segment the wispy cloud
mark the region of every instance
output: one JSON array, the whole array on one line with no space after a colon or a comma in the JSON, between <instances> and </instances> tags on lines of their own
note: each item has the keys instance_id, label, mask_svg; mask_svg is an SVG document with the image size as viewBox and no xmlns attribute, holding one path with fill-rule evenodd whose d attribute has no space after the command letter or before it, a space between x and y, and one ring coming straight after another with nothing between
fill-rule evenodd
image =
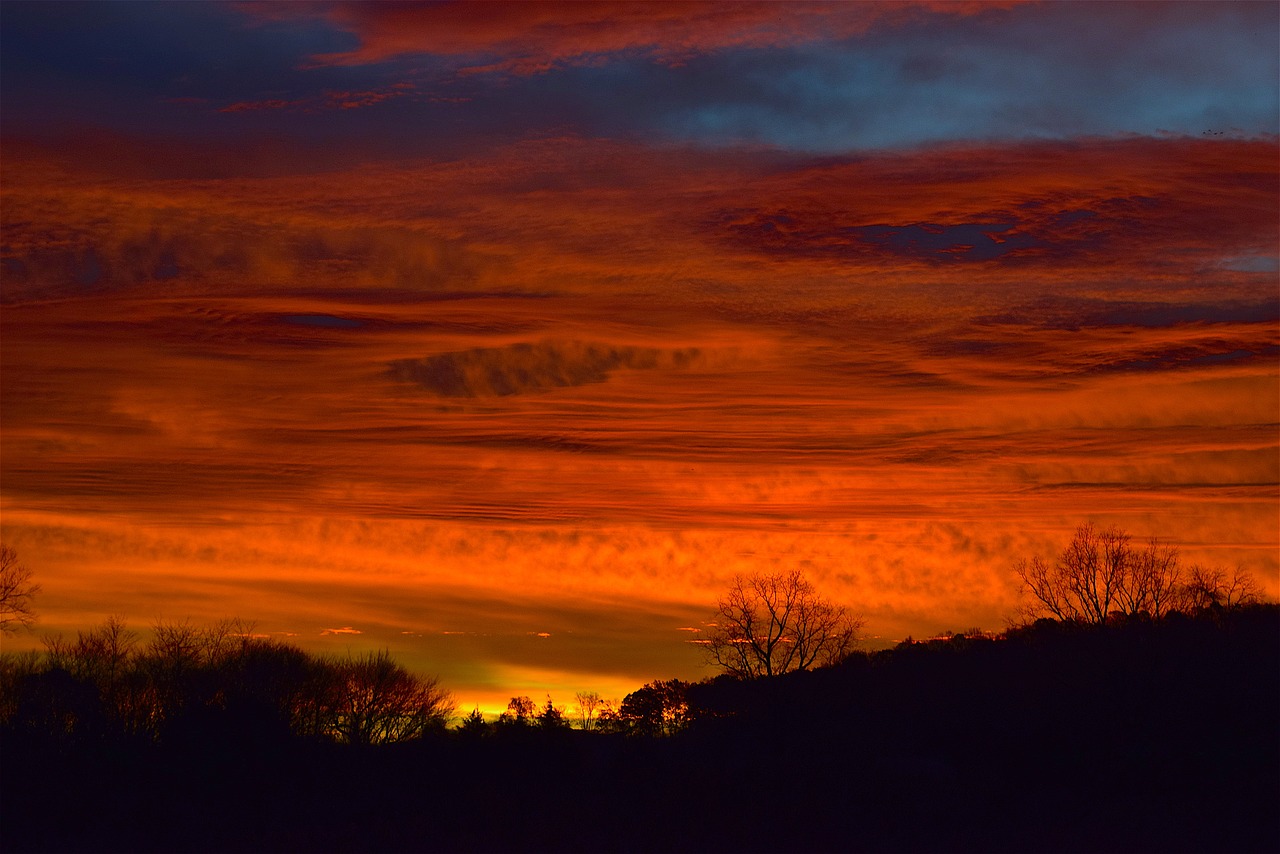
<instances>
[{"instance_id":1,"label":"wispy cloud","mask_svg":"<svg viewBox=\"0 0 1280 854\"><path fill-rule=\"evenodd\" d=\"M219 108L219 112L230 113L247 112L263 110L296 110L307 112L339 109L344 110L364 108L393 99L411 95L416 87L411 83L397 83L387 87L354 91L348 90L324 91L321 95L291 100L273 99L254 101L238 101Z\"/></svg>"},{"instance_id":2,"label":"wispy cloud","mask_svg":"<svg viewBox=\"0 0 1280 854\"><path fill-rule=\"evenodd\" d=\"M587 62L602 55L638 52L667 63L678 63L695 54L731 47L769 47L864 33L877 23L909 20L914 16L953 16L995 11L1000 5L984 3L839 4L795 3L783 8L769 4L684 3L677 7L663 4L620 2L563 5L543 1L483 8L454 5L379 6L361 3L337 3L292 9L245 6L250 15L276 19L317 14L332 25L356 35L360 43L356 50L317 55L312 60L321 64L349 65L381 62L408 54L429 54L483 58L502 57L496 67L523 73L543 72L559 63Z\"/></svg>"},{"instance_id":3,"label":"wispy cloud","mask_svg":"<svg viewBox=\"0 0 1280 854\"><path fill-rule=\"evenodd\" d=\"M416 360L397 360L389 366L388 373L393 379L413 383L442 397L497 397L605 382L613 372L622 369L637 370L680 369L700 356L696 348L666 352L654 348L618 347L580 342L538 342L513 344L503 348L481 348L441 354Z\"/></svg>"}]
</instances>

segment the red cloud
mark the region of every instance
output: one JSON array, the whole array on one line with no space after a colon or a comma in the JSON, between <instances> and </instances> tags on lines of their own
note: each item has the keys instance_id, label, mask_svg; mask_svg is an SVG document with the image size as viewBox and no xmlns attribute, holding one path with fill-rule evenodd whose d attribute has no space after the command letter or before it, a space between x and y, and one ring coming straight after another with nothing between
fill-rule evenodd
<instances>
[{"instance_id":1,"label":"red cloud","mask_svg":"<svg viewBox=\"0 0 1280 854\"><path fill-rule=\"evenodd\" d=\"M707 220L710 231L741 251L767 255L780 262L881 268L890 261L903 267L975 262L1016 277L1032 266L1046 276L1091 269L1149 279L1182 274L1194 267L1217 267L1229 254L1274 257L1277 251L1274 223L1276 176L1274 139L1221 142L1186 139L1133 138L945 148L899 156L892 154L826 162L807 168L777 171L723 197L724 209Z\"/></svg>"},{"instance_id":2,"label":"red cloud","mask_svg":"<svg viewBox=\"0 0 1280 854\"><path fill-rule=\"evenodd\" d=\"M217 189L168 181L139 196L121 186L118 206L102 209L101 193L75 190L74 170L54 174L14 149L8 164L5 214L8 292L90 279L112 284L189 278L300 277L322 263L333 281L407 282L446 273L471 277L502 267L501 281L540 288L599 278L650 282L678 267L681 279L775 288L781 276L800 282L915 279L926 269L931 281L963 283L1038 280L1161 282L1212 275L1214 281L1258 281L1277 255L1275 140L1127 139L959 147L836 158L788 158L767 152L645 148L627 143L569 138L526 142L464 160L395 164L320 177L298 168L321 156L302 147L260 154L264 177L219 182ZM243 150L160 142L138 146L133 160L163 177L181 164L233 164L243 173ZM146 211L159 204L153 219L120 217L119 210ZM118 173L134 177L143 170L130 161ZM130 141L108 139L112 151L128 150ZM361 92L333 95L356 102Z\"/></svg>"},{"instance_id":3,"label":"red cloud","mask_svg":"<svg viewBox=\"0 0 1280 854\"><path fill-rule=\"evenodd\" d=\"M221 108L219 112L231 113L267 110L300 110L306 112L313 112L330 109L353 109L370 106L384 101L409 95L417 88L412 83L397 83L385 88L359 91L325 91L321 97L305 98L292 100L274 99L236 102Z\"/></svg>"},{"instance_id":4,"label":"red cloud","mask_svg":"<svg viewBox=\"0 0 1280 854\"><path fill-rule=\"evenodd\" d=\"M218 112L226 112L231 113L295 108L308 102L304 100L289 101L280 99L271 99L259 101L246 101L236 102L221 108Z\"/></svg>"},{"instance_id":5,"label":"red cloud","mask_svg":"<svg viewBox=\"0 0 1280 854\"><path fill-rule=\"evenodd\" d=\"M901 3L729 3L713 2L669 3L601 2L557 3L466 3L394 4L342 2L324 6L245 7L246 13L260 18L318 14L333 25L357 35L361 45L353 51L316 55L315 62L325 65L356 65L384 61L401 55L419 53L458 56L500 55L500 60L480 67L486 70L505 69L534 74L562 62L573 62L594 54L637 50L667 63L678 63L692 55L728 47L792 44L817 39L857 35L882 22L896 22L917 14L967 15L1011 5L1007 3L937 2Z\"/></svg>"}]
</instances>

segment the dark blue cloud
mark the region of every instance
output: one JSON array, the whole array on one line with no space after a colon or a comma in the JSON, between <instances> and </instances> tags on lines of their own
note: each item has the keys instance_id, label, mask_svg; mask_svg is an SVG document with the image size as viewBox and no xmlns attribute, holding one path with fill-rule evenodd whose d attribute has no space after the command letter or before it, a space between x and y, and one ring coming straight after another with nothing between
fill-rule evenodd
<instances>
[{"instance_id":1,"label":"dark blue cloud","mask_svg":"<svg viewBox=\"0 0 1280 854\"><path fill-rule=\"evenodd\" d=\"M170 144L184 140L233 147L232 161L252 173L263 160L273 172L290 163L324 168L344 162L383 158L472 154L485 145L499 145L528 135L597 126L573 75L521 79L457 75L453 59L419 56L372 66L316 66L313 56L354 48L354 37L318 19L303 16L277 20L247 17L231 5L196 3L4 3L0 35L0 92L4 98L5 138L86 138L85 128L116 134L75 151L83 158L106 158L146 137ZM184 176L218 176L227 173L224 151L197 152L179 171ZM394 92L398 97L357 109L341 109L341 93L385 92L398 85L413 87Z\"/></svg>"},{"instance_id":2,"label":"dark blue cloud","mask_svg":"<svg viewBox=\"0 0 1280 854\"><path fill-rule=\"evenodd\" d=\"M571 121L573 100L563 100L549 78L530 86L488 78L456 77L454 67L426 56L377 66L323 67L311 62L316 54L352 49L355 37L314 18L267 20L247 17L231 5L202 3L35 3L0 3L0 86L6 143L27 139L88 164L98 162L116 169L133 149L143 149L144 166L167 177L206 177L331 168L371 159L468 154ZM358 109L341 109L342 93L388 92L398 84L414 87L395 91L396 98Z\"/></svg>"},{"instance_id":3,"label":"dark blue cloud","mask_svg":"<svg viewBox=\"0 0 1280 854\"><path fill-rule=\"evenodd\" d=\"M1016 227L1009 223L970 223L948 226L926 223L903 226L875 225L851 229L861 240L884 246L897 254L960 260L992 260L1015 250L1038 246L1038 241L1030 234L1010 231Z\"/></svg>"},{"instance_id":4,"label":"dark blue cloud","mask_svg":"<svg viewBox=\"0 0 1280 854\"><path fill-rule=\"evenodd\" d=\"M288 315L282 319L287 323L305 326L340 329L357 328L363 325L362 321L354 319L325 314L304 314L302 315Z\"/></svg>"},{"instance_id":5,"label":"dark blue cloud","mask_svg":"<svg viewBox=\"0 0 1280 854\"><path fill-rule=\"evenodd\" d=\"M666 111L658 123L675 137L713 142L753 141L806 150L828 151L909 145L954 139L1045 138L1126 133L1252 134L1280 132L1277 86L1280 31L1274 9L1262 4L1053 4L1018 8L1005 15L951 20L908 29L884 31L840 44L818 42L786 50L732 52L706 57L670 73L673 80L694 72L707 81L722 80L722 92Z\"/></svg>"},{"instance_id":6,"label":"dark blue cloud","mask_svg":"<svg viewBox=\"0 0 1280 854\"><path fill-rule=\"evenodd\" d=\"M398 360L388 365L388 375L396 380L413 384L442 397L497 397L538 392L607 381L613 372L623 369L642 370L683 368L700 355L697 349L666 351L644 347L603 345L578 342L519 343L499 348L480 348L439 354L421 359Z\"/></svg>"},{"instance_id":7,"label":"dark blue cloud","mask_svg":"<svg viewBox=\"0 0 1280 854\"><path fill-rule=\"evenodd\" d=\"M313 52L351 44L351 36L326 27L295 24L250 25L236 10L219 3L4 3L1 36L6 71L14 74L51 73L87 81L97 77L123 87L131 86L156 93L217 97L234 87L254 88L264 81L285 78Z\"/></svg>"},{"instance_id":8,"label":"dark blue cloud","mask_svg":"<svg viewBox=\"0 0 1280 854\"><path fill-rule=\"evenodd\" d=\"M368 70L299 70L307 57L319 50L350 44L351 36L324 27L275 24L252 25L229 5L201 3L125 3L5 3L0 21L0 88L4 99L6 134L37 134L52 127L90 125L127 134L234 134L240 129L215 109L228 101L254 97L295 97L325 86L346 85L372 78Z\"/></svg>"},{"instance_id":9,"label":"dark blue cloud","mask_svg":"<svg viewBox=\"0 0 1280 854\"><path fill-rule=\"evenodd\" d=\"M1216 350L1209 346L1172 348L1149 354L1141 358L1100 366L1096 372L1144 372L1238 364L1267 361L1274 362L1280 354L1280 346L1270 345L1261 345L1255 349Z\"/></svg>"},{"instance_id":10,"label":"dark blue cloud","mask_svg":"<svg viewBox=\"0 0 1280 854\"><path fill-rule=\"evenodd\" d=\"M815 256L854 256L877 254L941 261L981 261L997 259L1018 250L1042 246L1042 242L1030 234L1017 230L1014 223L965 223L953 225L914 223L899 225L880 224L854 227L833 226L815 231L799 228L791 217L781 214L734 226L730 229L737 240L769 252Z\"/></svg>"},{"instance_id":11,"label":"dark blue cloud","mask_svg":"<svg viewBox=\"0 0 1280 854\"><path fill-rule=\"evenodd\" d=\"M811 152L900 147L957 139L1055 138L1133 133L1255 135L1279 132L1280 24L1270 4L1047 4L972 16L919 17L840 42L824 38L778 47L727 48L691 57L675 67L641 53L604 54L523 77L508 70L459 74L479 58L409 54L375 65L315 66L311 57L353 49L356 37L301 11L293 18L249 17L232 5L190 3L4 4L0 39L6 135L28 134L86 124L119 132L254 141L267 137L299 139L312 146L393 157L470 150L480 142L565 133L723 145L753 143ZM351 111L326 108L326 92L372 90L408 81L414 93ZM240 103L276 103L277 108L225 113L218 110Z\"/></svg>"},{"instance_id":12,"label":"dark blue cloud","mask_svg":"<svg viewBox=\"0 0 1280 854\"><path fill-rule=\"evenodd\" d=\"M1182 303L1115 301L1081 298L1051 297L1042 298L999 314L976 318L978 324L1027 325L1059 329L1076 329L1121 326L1160 328L1189 324L1257 323L1273 324L1280 321L1280 297L1274 297L1253 301L1227 301L1215 303Z\"/></svg>"}]
</instances>

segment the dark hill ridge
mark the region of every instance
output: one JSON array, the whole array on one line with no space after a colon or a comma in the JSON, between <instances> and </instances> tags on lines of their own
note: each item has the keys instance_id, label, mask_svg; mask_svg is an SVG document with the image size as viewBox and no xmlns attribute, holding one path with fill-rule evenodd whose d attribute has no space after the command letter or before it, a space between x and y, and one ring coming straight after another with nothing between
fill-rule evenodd
<instances>
[{"instance_id":1,"label":"dark hill ridge","mask_svg":"<svg viewBox=\"0 0 1280 854\"><path fill-rule=\"evenodd\" d=\"M960 637L855 657L835 668L789 675L770 683L712 683L690 689L691 703L729 715L718 726L723 745L771 742L768 777L813 779L807 799L851 817L843 831L856 847L878 850L1236 851L1280 849L1280 826L1273 808L1280 786L1280 625L1275 605L1107 626L1075 626L1044 621L1000 640ZM842 809L824 781L842 780L863 804ZM824 847L828 838L813 836L815 847Z\"/></svg>"},{"instance_id":2,"label":"dark hill ridge","mask_svg":"<svg viewBox=\"0 0 1280 854\"><path fill-rule=\"evenodd\" d=\"M203 711L156 743L108 736L68 741L5 725L1 839L5 851L1063 851L1280 851L1280 824L1274 811L1280 789L1280 606L1267 605L1089 627L1042 622L999 639L961 636L855 656L835 667L749 682L720 679L687 687L690 723L672 736L582 732L561 727L509 726L484 733L436 730L412 742L362 748L306 740L255 718L252 706Z\"/></svg>"}]
</instances>

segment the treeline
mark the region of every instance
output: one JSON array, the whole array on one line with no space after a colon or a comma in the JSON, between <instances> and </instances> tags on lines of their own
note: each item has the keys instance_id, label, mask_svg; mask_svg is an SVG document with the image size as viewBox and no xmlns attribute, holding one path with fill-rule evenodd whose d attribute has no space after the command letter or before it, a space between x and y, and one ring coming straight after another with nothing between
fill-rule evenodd
<instances>
[{"instance_id":1,"label":"treeline","mask_svg":"<svg viewBox=\"0 0 1280 854\"><path fill-rule=\"evenodd\" d=\"M376 730L367 715L400 679L368 675L400 672L384 653L351 659L318 659L228 624L208 631L175 626L142 645L114 622L69 641L52 641L45 655L5 659L1 841L5 850L236 851L1272 851L1280 849L1273 799L1280 788L1280 607L1217 603L1183 614L1117 616L1104 622L1040 620L996 637L975 631L853 655L832 666L748 681L724 676L692 684L672 680L649 683L614 707L581 696L576 715L520 696L496 722L472 714L446 728L447 699L382 718L408 728Z\"/></svg>"},{"instance_id":2,"label":"treeline","mask_svg":"<svg viewBox=\"0 0 1280 854\"><path fill-rule=\"evenodd\" d=\"M512 698L506 711L490 722L477 709L459 720L453 697L435 678L414 674L395 662L387 650L339 658L313 655L286 641L255 635L252 626L232 619L204 628L185 623L158 623L145 643L123 621L113 618L73 638L46 637L44 652L0 656L0 733L33 743L69 747L103 741L162 744L193 739L298 739L356 745L387 744L421 739L454 725L462 737L474 739L497 734L577 728L595 733L652 736L673 734L690 720L685 695L689 682L657 679L616 703L582 691L571 714L548 698L542 707L525 696Z\"/></svg>"},{"instance_id":3,"label":"treeline","mask_svg":"<svg viewBox=\"0 0 1280 854\"><path fill-rule=\"evenodd\" d=\"M512 697L506 710L493 722L488 722L478 710L473 710L459 725L460 733L471 739L511 732L534 730L549 732L574 728L600 735L630 735L651 737L676 734L692 720L686 696L690 683L678 679L653 681L630 693L618 704L601 698L594 692L579 692L576 696L576 705L572 714L567 714L565 708L554 704L549 695L544 705L538 708L528 696Z\"/></svg>"},{"instance_id":4,"label":"treeline","mask_svg":"<svg viewBox=\"0 0 1280 854\"><path fill-rule=\"evenodd\" d=\"M1159 618L1173 612L1193 613L1209 607L1233 607L1262 602L1261 588L1251 574L1239 567L1229 572L1224 568L1199 565L1182 566L1177 548L1154 537L1142 545L1134 542L1131 534L1117 527L1095 528L1090 522L1078 526L1071 540L1052 564L1037 556L1019 561L1015 568L1027 599L1022 609L1024 620L1044 616L1071 623L1104 623L1112 620L1144 616Z\"/></svg>"},{"instance_id":5,"label":"treeline","mask_svg":"<svg viewBox=\"0 0 1280 854\"><path fill-rule=\"evenodd\" d=\"M70 640L59 636L45 639L46 652L0 657L0 724L7 735L28 741L65 745L107 740L164 742L176 739L208 737L212 732L254 740L295 736L352 744L372 744L407 740L445 729L455 710L451 695L434 679L410 673L384 651L343 658L316 657L288 643L253 635L252 626L231 619L208 628L176 623L158 623L146 644L119 619L113 619Z\"/></svg>"}]
</instances>

